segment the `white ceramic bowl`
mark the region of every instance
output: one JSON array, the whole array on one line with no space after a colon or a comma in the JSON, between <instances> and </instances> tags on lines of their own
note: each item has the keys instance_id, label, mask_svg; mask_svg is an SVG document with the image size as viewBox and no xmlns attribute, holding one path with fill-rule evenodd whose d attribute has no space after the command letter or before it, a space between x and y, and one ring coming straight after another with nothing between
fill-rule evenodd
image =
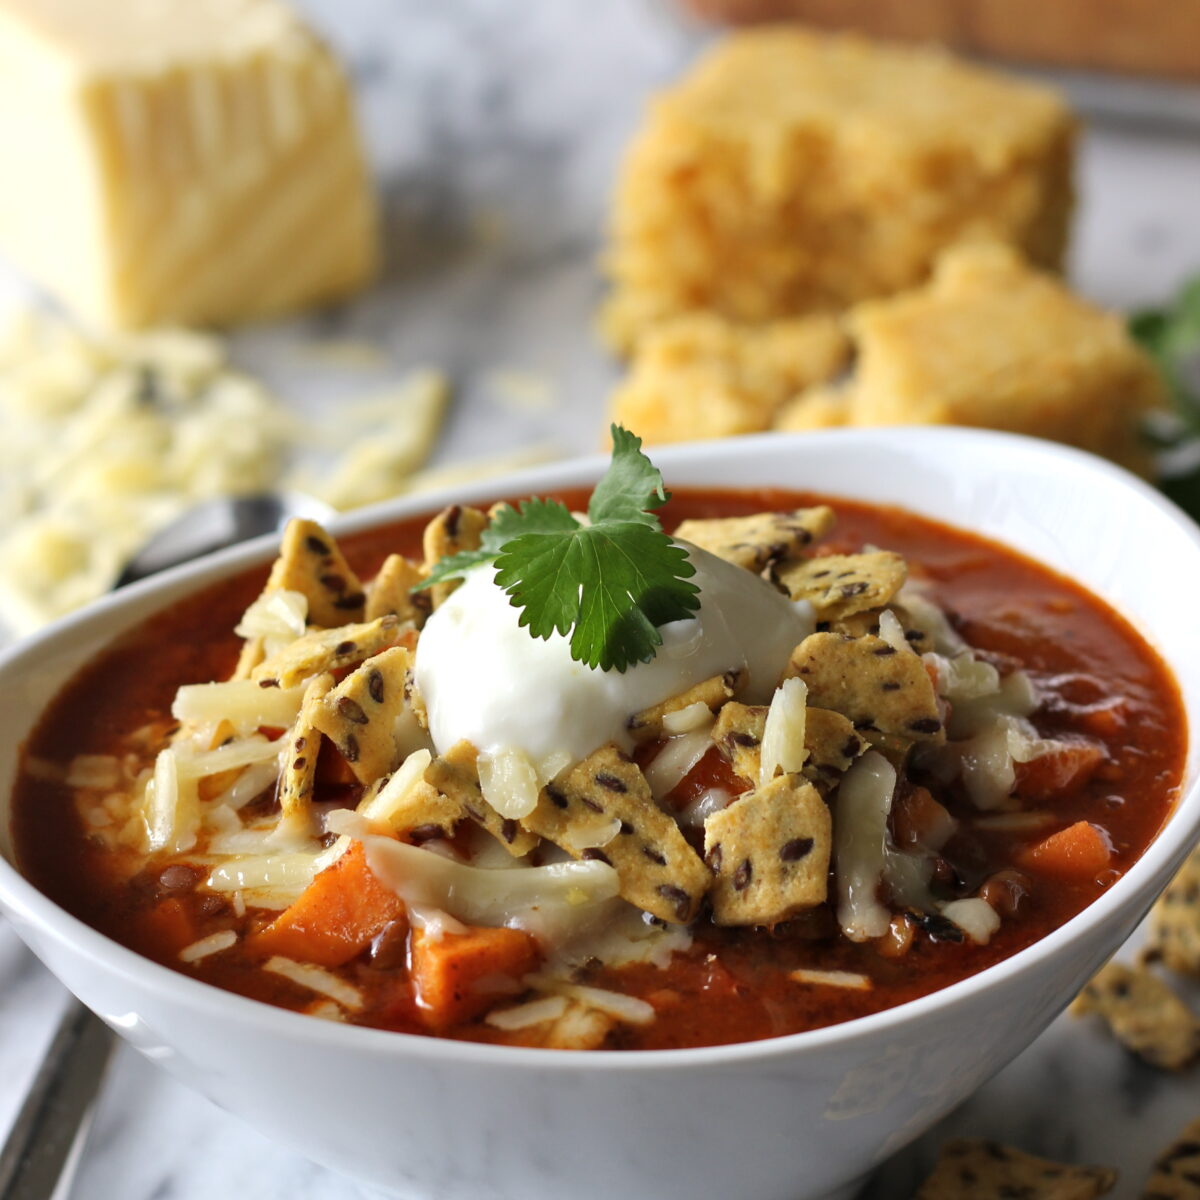
<instances>
[{"instance_id":1,"label":"white ceramic bowl","mask_svg":"<svg viewBox=\"0 0 1200 1200\"><path fill-rule=\"evenodd\" d=\"M1031 948L963 982L899 1008L831 1028L757 1043L695 1050L632 1053L539 1051L449 1042L337 1025L285 1012L206 986L139 957L71 918L0 861L0 903L24 939L65 984L137 1048L269 1136L320 1162L401 1196L458 1200L629 1200L735 1196L742 1200L796 1200L837 1194L948 1111L1031 1042L1134 928L1200 832L1199 748L1188 749L1185 793L1168 824L1138 863L1092 906ZM1098 459L1048 443L957 429L903 429L752 438L656 451L669 484L793 487L899 505L1002 540L1080 580L1128 616L1175 669L1192 728L1200 718L1200 630L1193 605L1200 592L1200 530L1146 485ZM8 651L0 665L0 823L4 829L17 748L45 704L78 667L117 634L182 595L272 557L272 540L263 539L112 596ZM592 483L606 464L597 458L477 484L450 495L401 500L353 516L335 527L343 533L457 502Z\"/></svg>"}]
</instances>

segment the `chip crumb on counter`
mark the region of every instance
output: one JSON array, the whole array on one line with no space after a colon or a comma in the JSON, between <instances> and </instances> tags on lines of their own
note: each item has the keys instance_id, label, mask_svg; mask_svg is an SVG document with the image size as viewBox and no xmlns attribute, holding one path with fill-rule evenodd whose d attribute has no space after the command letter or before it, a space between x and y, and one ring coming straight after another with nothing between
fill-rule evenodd
<instances>
[{"instance_id":1,"label":"chip crumb on counter","mask_svg":"<svg viewBox=\"0 0 1200 1200\"><path fill-rule=\"evenodd\" d=\"M1200 1200L1200 1118L1196 1118L1182 1129L1176 1138L1156 1159L1151 1173L1141 1194L1142 1200Z\"/></svg>"},{"instance_id":2,"label":"chip crumb on counter","mask_svg":"<svg viewBox=\"0 0 1200 1200\"><path fill-rule=\"evenodd\" d=\"M1117 1182L1118 1172L1108 1167L1063 1164L1034 1156L997 1142L979 1138L960 1138L948 1142L943 1148L935 1169L917 1191L914 1200L1011 1200L1018 1196L1026 1200L1090 1200L1107 1194Z\"/></svg>"},{"instance_id":3,"label":"chip crumb on counter","mask_svg":"<svg viewBox=\"0 0 1200 1200\"><path fill-rule=\"evenodd\" d=\"M1193 977L1200 976L1200 849L1191 853L1179 871L1152 908L1148 935L1143 952L1148 960L1161 962L1171 969Z\"/></svg>"}]
</instances>

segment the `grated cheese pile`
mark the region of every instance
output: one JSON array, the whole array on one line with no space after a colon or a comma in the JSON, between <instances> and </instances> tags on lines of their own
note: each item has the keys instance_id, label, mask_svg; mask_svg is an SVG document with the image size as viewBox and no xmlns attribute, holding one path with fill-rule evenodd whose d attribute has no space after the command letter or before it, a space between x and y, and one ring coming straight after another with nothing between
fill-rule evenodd
<instances>
[{"instance_id":1,"label":"grated cheese pile","mask_svg":"<svg viewBox=\"0 0 1200 1200\"><path fill-rule=\"evenodd\" d=\"M108 591L126 561L150 535L194 503L219 495L254 493L283 486L300 487L342 509L396 495L425 462L438 435L447 402L447 383L439 371L419 371L386 393L340 407L335 422L309 422L290 412L262 383L231 367L223 340L195 331L163 329L132 335L94 335L43 313L23 312L0 328L0 559L0 623L24 633Z\"/></svg>"}]
</instances>

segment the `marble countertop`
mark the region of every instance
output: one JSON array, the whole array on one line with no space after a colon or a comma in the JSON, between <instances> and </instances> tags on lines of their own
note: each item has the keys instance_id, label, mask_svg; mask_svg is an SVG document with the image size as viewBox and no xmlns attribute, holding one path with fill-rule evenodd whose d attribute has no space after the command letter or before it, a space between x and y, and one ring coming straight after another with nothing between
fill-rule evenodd
<instances>
[{"instance_id":1,"label":"marble countertop","mask_svg":"<svg viewBox=\"0 0 1200 1200\"><path fill-rule=\"evenodd\" d=\"M615 368L594 343L589 321L600 291L595 266L614 168L648 92L673 76L694 51L696 35L675 22L667 5L646 0L530 0L518 6L502 0L302 0L354 69L371 152L386 196L391 266L383 284L346 308L237 336L235 356L300 402L331 405L347 382L304 370L290 348L312 336L365 339L384 347L397 372L423 363L442 366L454 382L456 400L436 457L445 462L534 446L563 454L594 450ZM1200 1107L1194 1076L1175 1080L1140 1066L1088 1023L1062 1018L1020 1058L927 1136L876 1172L863 1200L906 1198L947 1134L987 1134L1052 1157L1112 1164L1123 1170L1117 1198L1136 1197L1154 1154ZM203 1200L225 1195L270 1200L352 1200L357 1187L275 1146L123 1047L116 1057L71 1196L78 1200ZM1104 304L1124 308L1162 299L1200 264L1200 137L1109 125L1088 129L1081 152L1081 206L1071 270L1078 287ZM6 928L0 930L0 1127L7 1128L40 1057L62 1003L62 991ZM545 406L514 405L491 383L498 368L535 372L549 383ZM22 292L20 282L0 272L0 304Z\"/></svg>"}]
</instances>

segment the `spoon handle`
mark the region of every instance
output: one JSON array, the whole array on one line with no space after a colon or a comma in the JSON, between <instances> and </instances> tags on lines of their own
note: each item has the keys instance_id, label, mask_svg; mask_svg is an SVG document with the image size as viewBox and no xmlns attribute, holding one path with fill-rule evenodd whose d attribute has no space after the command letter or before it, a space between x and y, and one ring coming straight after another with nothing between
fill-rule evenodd
<instances>
[{"instance_id":1,"label":"spoon handle","mask_svg":"<svg viewBox=\"0 0 1200 1200\"><path fill-rule=\"evenodd\" d=\"M31 1088L0 1153L0 1200L53 1200L99 1091L116 1039L101 1020L72 997L68 1004Z\"/></svg>"}]
</instances>

